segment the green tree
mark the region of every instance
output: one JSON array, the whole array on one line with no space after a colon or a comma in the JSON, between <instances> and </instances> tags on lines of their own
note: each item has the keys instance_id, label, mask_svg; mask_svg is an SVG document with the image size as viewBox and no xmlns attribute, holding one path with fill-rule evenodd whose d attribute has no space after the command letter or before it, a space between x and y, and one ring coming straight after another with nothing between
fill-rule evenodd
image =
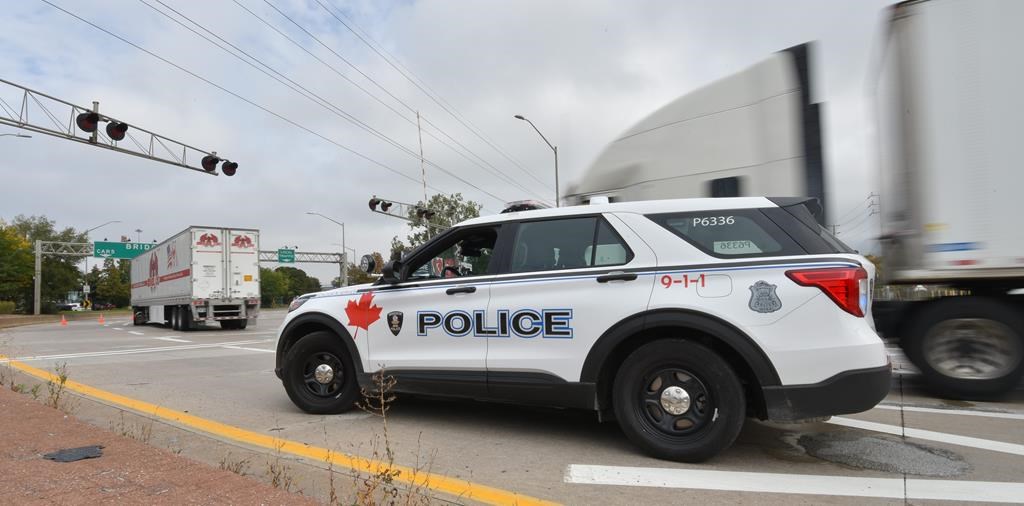
<instances>
[{"instance_id":1,"label":"green tree","mask_svg":"<svg viewBox=\"0 0 1024 506\"><path fill-rule=\"evenodd\" d=\"M424 208L434 211L435 215L428 221L424 218L417 215L414 208L409 211L409 226L411 230L404 243L397 236L392 239L391 250L391 259L396 259L426 242L440 232L459 222L479 216L482 205L464 198L460 192L452 195L436 194L430 197L426 204L422 201L416 203L416 208Z\"/></svg>"},{"instance_id":2,"label":"green tree","mask_svg":"<svg viewBox=\"0 0 1024 506\"><path fill-rule=\"evenodd\" d=\"M118 307L124 307L130 304L130 261L106 259L100 276L96 284L96 293L93 299L98 302L111 303Z\"/></svg>"},{"instance_id":3,"label":"green tree","mask_svg":"<svg viewBox=\"0 0 1024 506\"><path fill-rule=\"evenodd\" d=\"M286 292L286 299L290 299L296 296L308 293L321 291L321 285L318 279L310 276L302 270L294 267L278 267L276 271L284 276L288 281L288 288Z\"/></svg>"},{"instance_id":4,"label":"green tree","mask_svg":"<svg viewBox=\"0 0 1024 506\"><path fill-rule=\"evenodd\" d=\"M57 301L65 299L67 292L81 289L82 275L77 266L82 257L46 255L42 259L42 277L41 296L45 306L47 301ZM36 240L66 242L86 242L85 235L70 227L58 230L54 221L42 216L31 216L17 215L10 225L20 237L25 238L33 249ZM20 298L26 308L32 308L33 290L30 282Z\"/></svg>"},{"instance_id":5,"label":"green tree","mask_svg":"<svg viewBox=\"0 0 1024 506\"><path fill-rule=\"evenodd\" d=\"M25 293L32 290L34 270L34 261L31 244L17 230L0 220L0 300L15 302L22 310L31 309L25 305Z\"/></svg>"},{"instance_id":6,"label":"green tree","mask_svg":"<svg viewBox=\"0 0 1024 506\"><path fill-rule=\"evenodd\" d=\"M289 281L285 275L268 268L260 267L260 285L262 301L262 305L266 307L272 307L277 303L284 303L289 289L288 283Z\"/></svg>"},{"instance_id":7,"label":"green tree","mask_svg":"<svg viewBox=\"0 0 1024 506\"><path fill-rule=\"evenodd\" d=\"M349 285L372 283L376 279L370 274L364 271L355 264L349 262L348 271L348 281ZM332 279L331 285L336 288L341 286L340 282L341 280L340 276Z\"/></svg>"}]
</instances>

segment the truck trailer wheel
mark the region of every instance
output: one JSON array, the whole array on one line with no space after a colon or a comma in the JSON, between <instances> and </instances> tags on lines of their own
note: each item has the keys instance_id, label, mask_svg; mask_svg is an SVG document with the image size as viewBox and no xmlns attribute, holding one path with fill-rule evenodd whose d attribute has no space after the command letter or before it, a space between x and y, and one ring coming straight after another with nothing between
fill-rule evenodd
<instances>
[{"instance_id":1,"label":"truck trailer wheel","mask_svg":"<svg viewBox=\"0 0 1024 506\"><path fill-rule=\"evenodd\" d=\"M178 306L171 306L170 313L170 318L171 326L172 330L178 331L181 329L180 312Z\"/></svg>"},{"instance_id":2,"label":"truck trailer wheel","mask_svg":"<svg viewBox=\"0 0 1024 506\"><path fill-rule=\"evenodd\" d=\"M295 405L304 411L315 414L333 414L348 411L354 404L360 391L353 362L339 336L327 331L317 331L302 337L288 352L283 363L282 379L288 395Z\"/></svg>"},{"instance_id":3,"label":"truck trailer wheel","mask_svg":"<svg viewBox=\"0 0 1024 506\"><path fill-rule=\"evenodd\" d=\"M1004 393L1016 386L1024 373L1024 321L1011 305L994 298L982 297L956 297L939 300L923 310L908 326L908 334L902 344L909 358L921 371L927 384L940 395L948 397L966 398L988 397Z\"/></svg>"},{"instance_id":4,"label":"truck trailer wheel","mask_svg":"<svg viewBox=\"0 0 1024 506\"><path fill-rule=\"evenodd\" d=\"M639 348L625 359L615 377L613 387L613 401L616 418L627 437L653 457L684 462L699 462L709 459L730 446L739 434L745 419L745 396L740 381L727 362L714 352L696 343L673 339L652 342Z\"/></svg>"},{"instance_id":5,"label":"truck trailer wheel","mask_svg":"<svg viewBox=\"0 0 1024 506\"><path fill-rule=\"evenodd\" d=\"M178 311L180 315L179 319L180 323L180 330L184 331L188 331L192 330L194 326L193 319L190 307L186 306L179 306Z\"/></svg>"}]
</instances>

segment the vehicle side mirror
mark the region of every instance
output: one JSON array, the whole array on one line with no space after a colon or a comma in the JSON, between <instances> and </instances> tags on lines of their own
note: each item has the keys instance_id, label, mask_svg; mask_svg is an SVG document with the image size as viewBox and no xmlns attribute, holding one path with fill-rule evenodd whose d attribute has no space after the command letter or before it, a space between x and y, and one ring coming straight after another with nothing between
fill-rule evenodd
<instances>
[{"instance_id":1,"label":"vehicle side mirror","mask_svg":"<svg viewBox=\"0 0 1024 506\"><path fill-rule=\"evenodd\" d=\"M382 276L381 279L384 283L391 284L399 283L398 275L401 271L402 263L396 260L388 261L382 268L381 271Z\"/></svg>"}]
</instances>

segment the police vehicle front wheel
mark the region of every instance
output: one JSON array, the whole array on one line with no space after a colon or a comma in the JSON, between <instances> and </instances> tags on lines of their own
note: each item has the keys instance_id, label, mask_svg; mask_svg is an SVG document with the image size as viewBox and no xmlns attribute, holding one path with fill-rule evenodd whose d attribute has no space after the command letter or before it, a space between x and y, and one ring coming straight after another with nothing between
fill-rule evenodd
<instances>
[{"instance_id":1,"label":"police vehicle front wheel","mask_svg":"<svg viewBox=\"0 0 1024 506\"><path fill-rule=\"evenodd\" d=\"M283 374L283 382L287 393L292 401L302 410L314 414L333 414L347 411L355 404L359 390L354 367L345 347L338 336L326 331L317 331L304 336L291 348L286 356Z\"/></svg>"},{"instance_id":2,"label":"police vehicle front wheel","mask_svg":"<svg viewBox=\"0 0 1024 506\"><path fill-rule=\"evenodd\" d=\"M623 431L632 442L654 457L683 462L701 462L714 456L731 445L740 432L745 418L745 401L743 389L737 376L727 362L714 352L700 344L678 339L651 342L639 348L627 357L617 372L613 386L613 403L616 416Z\"/></svg>"}]
</instances>

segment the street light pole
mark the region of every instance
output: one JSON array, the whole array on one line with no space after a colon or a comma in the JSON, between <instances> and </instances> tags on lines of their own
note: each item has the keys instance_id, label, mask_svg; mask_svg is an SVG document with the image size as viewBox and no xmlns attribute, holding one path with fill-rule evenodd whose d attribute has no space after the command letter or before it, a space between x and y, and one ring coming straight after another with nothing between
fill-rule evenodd
<instances>
[{"instance_id":1,"label":"street light pole","mask_svg":"<svg viewBox=\"0 0 1024 506\"><path fill-rule=\"evenodd\" d=\"M341 226L342 230L342 251L341 258L342 262L341 271L341 286L348 286L348 266L345 236L345 224L320 213L316 212L306 212L307 215L312 215L319 216Z\"/></svg>"},{"instance_id":2,"label":"street light pole","mask_svg":"<svg viewBox=\"0 0 1024 506\"><path fill-rule=\"evenodd\" d=\"M521 115L515 115L514 118L525 121L530 124L533 128L544 141L554 152L555 186L555 192L556 196L555 201L555 206L560 207L559 177L558 160L558 148L549 141L533 123L531 120Z\"/></svg>"},{"instance_id":3,"label":"street light pole","mask_svg":"<svg viewBox=\"0 0 1024 506\"><path fill-rule=\"evenodd\" d=\"M83 234L86 238L87 243L89 241L88 234L93 231L100 228L110 224L117 223L121 223L121 220L112 220L86 230ZM89 273L88 260L89 256L85 256L85 273L86 277ZM86 301L88 301L88 295L85 296Z\"/></svg>"}]
</instances>

